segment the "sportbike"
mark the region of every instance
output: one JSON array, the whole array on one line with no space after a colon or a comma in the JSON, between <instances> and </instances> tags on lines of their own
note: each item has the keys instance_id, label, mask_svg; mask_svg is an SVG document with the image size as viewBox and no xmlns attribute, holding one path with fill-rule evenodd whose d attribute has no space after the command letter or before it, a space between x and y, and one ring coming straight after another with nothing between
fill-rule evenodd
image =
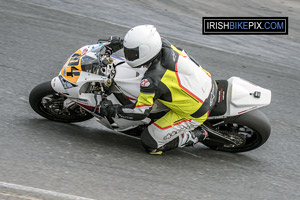
<instances>
[{"instance_id":1,"label":"sportbike","mask_svg":"<svg viewBox=\"0 0 300 200\"><path fill-rule=\"evenodd\" d=\"M67 61L57 76L50 81L45 82L38 85L31 91L29 99L30 104L34 111L46 118L55 121L67 123L82 122L95 117L98 122L111 129L138 137L144 129L151 123L163 116L169 109L158 101L156 101L150 114L146 119L139 121L134 121L121 118L109 118L100 114L101 101L109 100L116 104L126 105L134 103L139 95L140 83L147 68L131 68L122 57L107 53L105 46L111 43L106 40L100 40L97 44L85 46L77 50ZM208 118L202 126L208 131L209 135L202 143L212 149L230 152L242 152L252 150L259 147L266 142L269 137L271 130L269 121L259 108L269 105L271 101L271 91L256 85L248 81L238 77L232 77L227 80L216 80L218 90L216 103Z\"/></svg>"}]
</instances>

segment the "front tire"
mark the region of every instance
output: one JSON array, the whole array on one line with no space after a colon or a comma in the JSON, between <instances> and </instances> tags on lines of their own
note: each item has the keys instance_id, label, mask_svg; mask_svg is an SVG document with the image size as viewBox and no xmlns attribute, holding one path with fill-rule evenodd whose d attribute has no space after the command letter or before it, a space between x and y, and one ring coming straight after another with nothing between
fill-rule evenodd
<instances>
[{"instance_id":1,"label":"front tire","mask_svg":"<svg viewBox=\"0 0 300 200\"><path fill-rule=\"evenodd\" d=\"M50 120L59 122L68 123L80 122L88 120L94 116L83 110L79 106L75 106L75 108L69 112L64 111L63 103L66 98L54 91L51 85L51 80L40 84L33 88L29 96L29 102L33 110L40 115Z\"/></svg>"},{"instance_id":2,"label":"front tire","mask_svg":"<svg viewBox=\"0 0 300 200\"><path fill-rule=\"evenodd\" d=\"M208 147L215 150L230 152L242 152L249 151L255 149L259 147L265 143L269 137L271 132L271 128L270 123L266 116L259 110L255 110L235 117L231 117L224 120L224 124L220 125L217 129L218 131L222 131L226 132L230 134L230 131L235 132L234 134L238 135L239 134L243 134L244 140L244 144L235 146L226 145L222 142L218 142L213 140L204 140L202 143ZM210 124L209 120L204 124L209 126Z\"/></svg>"}]
</instances>

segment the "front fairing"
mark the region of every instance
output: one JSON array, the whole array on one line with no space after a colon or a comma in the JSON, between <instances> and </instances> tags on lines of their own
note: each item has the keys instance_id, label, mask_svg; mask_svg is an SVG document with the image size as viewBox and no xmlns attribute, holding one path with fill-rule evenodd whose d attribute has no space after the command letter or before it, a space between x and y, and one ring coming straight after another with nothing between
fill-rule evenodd
<instances>
[{"instance_id":1,"label":"front fairing","mask_svg":"<svg viewBox=\"0 0 300 200\"><path fill-rule=\"evenodd\" d=\"M99 71L98 51L102 44L97 44L95 45L85 46L77 50L67 61L61 70L58 76L53 79L51 84L54 90L66 96L70 100L74 102L95 116L104 125L109 128L112 128L106 118L101 117L99 110L99 105L102 100L101 94L96 95L88 89L94 82L107 83L108 78L97 73L97 69ZM139 89L140 82L147 68L132 68L125 63L123 58L114 55L110 55L116 67L116 74L114 80L124 94L134 103L139 95L140 87ZM148 121L132 121L124 119L114 119L120 130L124 130L131 127L135 127L142 124L149 123ZM115 104L121 104L112 94L106 97Z\"/></svg>"},{"instance_id":2,"label":"front fairing","mask_svg":"<svg viewBox=\"0 0 300 200\"><path fill-rule=\"evenodd\" d=\"M87 90L90 84L94 82L106 83L109 79L100 72L98 56L101 49L103 49L103 43L97 44L84 46L79 49L74 53L73 53L64 65L59 74L53 81L52 87L56 91L60 93L65 95L70 98L80 98ZM110 55L113 60L114 64L117 64L124 61L124 59L114 55Z\"/></svg>"},{"instance_id":3,"label":"front fairing","mask_svg":"<svg viewBox=\"0 0 300 200\"><path fill-rule=\"evenodd\" d=\"M60 83L52 84L53 89L58 92L64 94L69 97L75 98L79 98L80 93L84 92L86 88L88 82L103 82L107 81L107 77L99 75L96 71L97 71L99 63L98 58L99 51L102 44L91 45L85 46L79 49L73 54L70 57L64 65L59 74L57 79L54 80L60 80Z\"/></svg>"},{"instance_id":4,"label":"front fairing","mask_svg":"<svg viewBox=\"0 0 300 200\"><path fill-rule=\"evenodd\" d=\"M74 84L76 84L82 72L86 72L93 73L94 68L95 68L99 65L98 59L98 55L99 51L97 51L97 47L101 47L101 43L97 45L93 45L85 46L77 50L67 61L60 72L60 75L66 80ZM96 49L96 51L93 50Z\"/></svg>"}]
</instances>

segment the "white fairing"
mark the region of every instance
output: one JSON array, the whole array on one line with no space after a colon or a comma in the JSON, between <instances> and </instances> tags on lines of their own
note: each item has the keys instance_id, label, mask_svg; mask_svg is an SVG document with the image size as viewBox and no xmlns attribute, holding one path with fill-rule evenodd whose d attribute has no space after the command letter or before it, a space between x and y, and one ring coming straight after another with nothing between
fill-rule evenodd
<instances>
[{"instance_id":1,"label":"white fairing","mask_svg":"<svg viewBox=\"0 0 300 200\"><path fill-rule=\"evenodd\" d=\"M238 77L231 77L228 81L227 105L227 111L225 115L226 116L232 116L239 115L246 112L265 106L269 105L271 101L271 91L267 89L263 88L243 79L242 79ZM255 98L254 93L259 91L260 95L261 96Z\"/></svg>"},{"instance_id":2,"label":"white fairing","mask_svg":"<svg viewBox=\"0 0 300 200\"><path fill-rule=\"evenodd\" d=\"M109 128L113 128L111 124L104 118L99 116L99 105L101 101L101 96L97 94L97 102L93 93L84 93L86 90L89 82L101 82L103 83L107 81L107 77L83 71L81 71L80 75L77 80L76 84L70 83L70 82L63 84L64 80L61 76L62 75L60 72L59 76L53 78L51 82L51 86L55 91L65 95L65 96L69 98L65 101L72 101L80 105L85 109L96 117L99 122ZM120 63L124 61L122 58L116 56L112 56L116 65L116 75L114 80L120 88L123 93L133 102L135 102L139 94L140 88L140 82L147 68L132 68L126 63ZM146 118L145 120L135 121L118 118L119 119L114 119L115 123L118 128L115 130L124 130L136 127L136 126L149 123L150 119ZM93 49L100 47L97 43L96 45L91 45L80 48L82 51L86 49L85 55L92 54L89 56L93 56ZM121 104L112 93L107 98L113 102L113 104Z\"/></svg>"},{"instance_id":3,"label":"white fairing","mask_svg":"<svg viewBox=\"0 0 300 200\"><path fill-rule=\"evenodd\" d=\"M139 97L140 87L140 83L143 77L146 70L146 68L134 68L130 67L127 63L123 63L123 64L117 66L116 69L116 75L114 79L114 80L127 97L130 97L130 99L137 99L138 95Z\"/></svg>"},{"instance_id":4,"label":"white fairing","mask_svg":"<svg viewBox=\"0 0 300 200\"><path fill-rule=\"evenodd\" d=\"M54 77L51 82L51 85L53 89L57 92L62 93L66 93L66 91L63 86L59 78L58 77Z\"/></svg>"},{"instance_id":5,"label":"white fairing","mask_svg":"<svg viewBox=\"0 0 300 200\"><path fill-rule=\"evenodd\" d=\"M148 124L151 120L147 118L140 121L135 121L123 119L114 119L115 123L111 125L106 118L101 117L99 109L101 100L101 95L92 93L85 93L90 84L94 85L98 82L103 83L107 83L108 79L107 77L92 73L82 70L76 82L68 82L65 74L67 65L65 64L62 70L57 77L54 77L51 82L51 85L54 90L66 96L65 106L68 107L73 101L96 117L98 121L107 127L117 130L124 130L132 128L142 124ZM271 91L255 85L247 81L237 77L231 77L228 81L227 104L227 112L222 116L216 116L219 117L223 117L239 115L244 113L270 104L271 100ZM112 56L112 57L116 66L116 74L114 80L122 93L124 93L126 97L134 103L138 98L140 90L140 83L147 68L131 68L128 64L124 62L124 59L117 56ZM92 59L94 55L94 51L101 47L101 44L97 44L93 45L85 46L81 48L83 55L89 55ZM152 113L158 112L164 110L169 110L164 105L156 102L153 107ZM107 97L114 104L121 104L113 93ZM254 92L261 94L255 97ZM184 82L183 84L188 84Z\"/></svg>"}]
</instances>

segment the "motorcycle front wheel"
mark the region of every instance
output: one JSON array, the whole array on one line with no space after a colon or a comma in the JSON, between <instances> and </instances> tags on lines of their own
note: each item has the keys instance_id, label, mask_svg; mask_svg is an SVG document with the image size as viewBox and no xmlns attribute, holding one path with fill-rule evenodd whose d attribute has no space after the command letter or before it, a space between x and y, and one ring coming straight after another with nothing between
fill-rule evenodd
<instances>
[{"instance_id":1,"label":"motorcycle front wheel","mask_svg":"<svg viewBox=\"0 0 300 200\"><path fill-rule=\"evenodd\" d=\"M92 115L81 108L77 105L72 106L72 109L67 109L69 110L64 109L64 102L66 98L55 91L53 89L51 86L51 81L47 81L38 85L34 88L32 90L29 96L29 102L33 110L40 115L50 120L59 122L68 123L80 122L88 120L94 117Z\"/></svg>"}]
</instances>

